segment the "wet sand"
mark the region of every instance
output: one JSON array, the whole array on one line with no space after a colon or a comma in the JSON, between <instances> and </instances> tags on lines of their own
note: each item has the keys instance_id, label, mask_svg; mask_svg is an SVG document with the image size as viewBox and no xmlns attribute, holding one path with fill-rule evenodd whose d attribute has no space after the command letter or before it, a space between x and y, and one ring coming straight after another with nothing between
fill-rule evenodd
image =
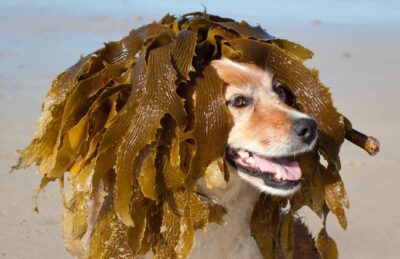
<instances>
[{"instance_id":1,"label":"wet sand","mask_svg":"<svg viewBox=\"0 0 400 259\"><path fill-rule=\"evenodd\" d=\"M342 230L333 216L328 219L328 231L337 241L340 251L340 258L398 258L400 253L400 192L398 188L400 181L400 118L400 106L398 102L400 95L400 34L400 25L334 25L311 22L300 24L260 24L273 34L302 44L315 51L315 58L307 65L319 68L322 81L330 86L337 106L341 112L351 119L355 128L376 137L381 141L382 151L378 156L371 158L363 151L348 143L344 144L341 155L342 161L342 173L352 208L347 213L349 225L346 231ZM129 19L106 16L73 16L43 11L16 10L11 8L0 10L0 109L0 230L0 258L71 258L64 250L60 228L61 202L57 183L50 184L39 200L39 215L34 212L33 190L39 185L40 177L32 168L9 175L9 168L18 159L15 150L28 144L33 135L35 122L40 113L40 106L53 78L78 60L81 54L87 54L102 46L103 42L119 39L133 28L150 21L152 17L138 16ZM320 227L317 220L306 209L303 214L313 231L318 231Z\"/></svg>"}]
</instances>

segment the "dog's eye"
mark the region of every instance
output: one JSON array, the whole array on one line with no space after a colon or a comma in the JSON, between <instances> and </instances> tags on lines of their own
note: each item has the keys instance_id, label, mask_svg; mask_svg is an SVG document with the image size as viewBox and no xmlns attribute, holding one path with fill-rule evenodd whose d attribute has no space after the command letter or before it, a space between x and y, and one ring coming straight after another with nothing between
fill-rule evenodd
<instances>
[{"instance_id":1,"label":"dog's eye","mask_svg":"<svg viewBox=\"0 0 400 259\"><path fill-rule=\"evenodd\" d=\"M281 83L280 81L274 80L273 83L273 89L275 93L279 96L282 101L288 105L293 107L295 104L295 98L294 96L285 84Z\"/></svg>"},{"instance_id":2,"label":"dog's eye","mask_svg":"<svg viewBox=\"0 0 400 259\"><path fill-rule=\"evenodd\" d=\"M252 103L252 99L244 96L242 95L236 95L232 97L231 97L228 102L228 105L230 105L237 108L242 108L247 106L251 104Z\"/></svg>"}]
</instances>

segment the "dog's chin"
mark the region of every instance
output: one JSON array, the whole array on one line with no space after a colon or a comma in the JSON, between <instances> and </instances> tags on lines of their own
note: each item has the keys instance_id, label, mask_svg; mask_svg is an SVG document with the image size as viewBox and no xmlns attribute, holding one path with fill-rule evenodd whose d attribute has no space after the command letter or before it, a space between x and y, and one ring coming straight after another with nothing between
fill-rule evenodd
<instances>
[{"instance_id":1,"label":"dog's chin","mask_svg":"<svg viewBox=\"0 0 400 259\"><path fill-rule=\"evenodd\" d=\"M244 180L261 191L272 195L284 197L291 196L301 188L301 170L296 158L297 157L267 157L254 152L249 151L242 148L238 149L227 147L225 158L229 165L237 170L238 175Z\"/></svg>"}]
</instances>

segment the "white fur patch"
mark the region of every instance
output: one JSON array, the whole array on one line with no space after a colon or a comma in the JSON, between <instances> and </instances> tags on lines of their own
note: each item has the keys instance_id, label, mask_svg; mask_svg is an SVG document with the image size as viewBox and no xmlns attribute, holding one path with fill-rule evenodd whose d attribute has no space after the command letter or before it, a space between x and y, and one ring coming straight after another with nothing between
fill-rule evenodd
<instances>
[{"instance_id":1,"label":"white fur patch","mask_svg":"<svg viewBox=\"0 0 400 259\"><path fill-rule=\"evenodd\" d=\"M227 212L224 218L225 223L221 225L214 223L207 224L204 229L195 230L195 242L191 253L189 259L218 258L229 258L240 259L244 258L259 259L263 258L261 253L255 240L252 236L250 230L250 221L254 206L258 199L259 193L256 189L246 182L239 176L235 172L231 172L229 180L225 188L218 188L208 189L203 179L198 181L198 189L206 195L225 208Z\"/></svg>"}]
</instances>

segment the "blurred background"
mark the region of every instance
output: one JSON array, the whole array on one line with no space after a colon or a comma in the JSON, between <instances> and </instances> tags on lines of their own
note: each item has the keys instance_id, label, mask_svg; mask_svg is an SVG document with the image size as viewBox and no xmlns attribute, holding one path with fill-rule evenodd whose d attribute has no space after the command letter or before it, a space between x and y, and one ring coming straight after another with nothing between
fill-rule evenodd
<instances>
[{"instance_id":1,"label":"blurred background","mask_svg":"<svg viewBox=\"0 0 400 259\"><path fill-rule=\"evenodd\" d=\"M80 57L102 47L104 42L120 39L132 29L158 19L168 12L177 15L194 11L203 11L240 20L245 20L254 25L259 24L275 36L297 42L311 49L316 54L306 65L320 69L321 81L331 87L336 107L352 121L355 128L378 138L381 142L381 152L375 157L369 157L365 152L350 144L345 142L342 149L342 176L347 189L351 207L347 213L349 225L347 230L341 229L336 219L331 214L328 219L328 232L337 242L341 258L400 258L400 143L399 139L400 125L400 0L284 0L276 1L260 0L246 1L202 0L198 1L160 0L135 1L131 0L0 0L0 216L0 258L71 258L64 250L60 227L61 213L61 202L57 183L50 184L39 198L39 214L34 213L33 190L39 185L40 177L33 168L9 174L9 169L17 160L16 149L26 146L34 134L34 124L40 113L40 108L46 92L55 76L76 62ZM315 234L321 227L319 220L305 208L300 213Z\"/></svg>"}]
</instances>

